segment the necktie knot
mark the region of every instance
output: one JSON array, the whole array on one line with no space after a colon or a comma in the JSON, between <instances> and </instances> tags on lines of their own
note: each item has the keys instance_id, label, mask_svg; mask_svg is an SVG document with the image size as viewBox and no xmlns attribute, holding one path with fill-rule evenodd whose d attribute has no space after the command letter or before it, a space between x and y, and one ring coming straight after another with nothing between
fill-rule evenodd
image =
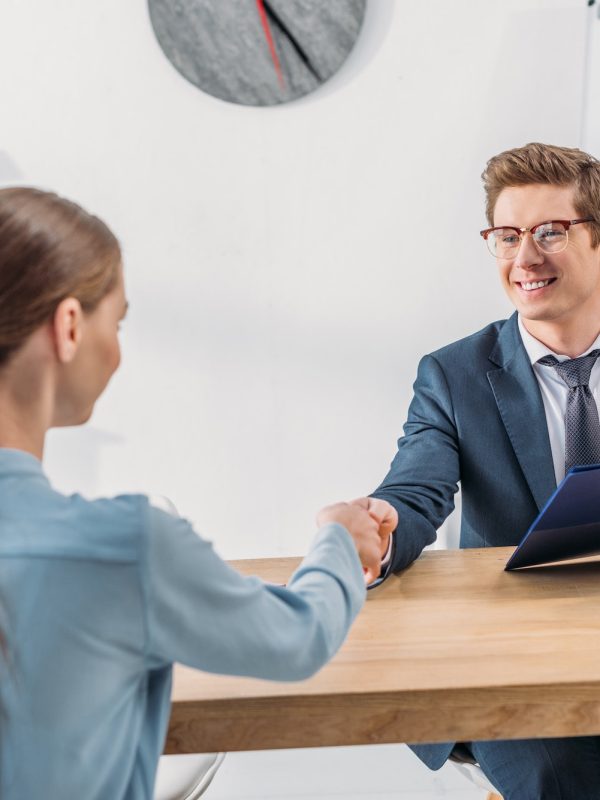
<instances>
[{"instance_id":1,"label":"necktie knot","mask_svg":"<svg viewBox=\"0 0 600 800\"><path fill-rule=\"evenodd\" d=\"M560 362L551 354L540 359L537 363L547 366L553 366L559 376L570 389L588 385L592 369L600 353L600 349L597 349L584 356Z\"/></svg>"}]
</instances>

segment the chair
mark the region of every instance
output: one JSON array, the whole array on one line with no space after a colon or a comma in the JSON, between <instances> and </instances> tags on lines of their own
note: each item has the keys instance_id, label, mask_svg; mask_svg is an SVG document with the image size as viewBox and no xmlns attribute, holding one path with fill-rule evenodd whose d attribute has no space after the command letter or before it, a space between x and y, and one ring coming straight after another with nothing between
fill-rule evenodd
<instances>
[{"instance_id":1,"label":"chair","mask_svg":"<svg viewBox=\"0 0 600 800\"><path fill-rule=\"evenodd\" d=\"M470 752L463 744L457 742L449 758L450 763L465 777L472 783L488 792L487 800L502 800L501 796L485 775L483 771Z\"/></svg>"},{"instance_id":2,"label":"chair","mask_svg":"<svg viewBox=\"0 0 600 800\"><path fill-rule=\"evenodd\" d=\"M213 754L173 755L160 757L155 786L154 800L197 800L206 790L220 766L225 756L224 753Z\"/></svg>"}]
</instances>

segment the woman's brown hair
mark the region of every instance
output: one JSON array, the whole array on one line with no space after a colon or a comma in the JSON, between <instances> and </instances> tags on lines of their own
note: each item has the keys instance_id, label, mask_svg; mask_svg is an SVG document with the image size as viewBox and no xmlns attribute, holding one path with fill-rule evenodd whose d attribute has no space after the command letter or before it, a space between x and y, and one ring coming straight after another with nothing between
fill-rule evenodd
<instances>
[{"instance_id":1,"label":"woman's brown hair","mask_svg":"<svg viewBox=\"0 0 600 800\"><path fill-rule=\"evenodd\" d=\"M0 366L6 363L35 330L51 319L58 304L67 297L77 297L85 313L93 311L105 295L115 287L119 274L121 251L117 239L100 219L88 213L78 205L53 193L25 187L0 188Z\"/></svg>"},{"instance_id":2,"label":"woman's brown hair","mask_svg":"<svg viewBox=\"0 0 600 800\"><path fill-rule=\"evenodd\" d=\"M486 197L486 214L489 225L493 226L494 209L499 195L504 188L536 184L546 184L560 186L572 186L574 190L574 207L579 217L593 217L594 222L589 223L592 246L597 247L600 243L600 161L582 150L539 143L530 143L522 147L504 151L489 160L482 175Z\"/></svg>"}]
</instances>

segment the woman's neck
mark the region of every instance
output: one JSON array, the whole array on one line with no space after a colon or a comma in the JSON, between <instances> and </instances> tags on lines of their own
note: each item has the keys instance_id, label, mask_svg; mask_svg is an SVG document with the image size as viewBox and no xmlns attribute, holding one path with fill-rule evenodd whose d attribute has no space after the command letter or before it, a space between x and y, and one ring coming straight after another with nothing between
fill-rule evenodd
<instances>
[{"instance_id":1,"label":"woman's neck","mask_svg":"<svg viewBox=\"0 0 600 800\"><path fill-rule=\"evenodd\" d=\"M50 370L40 369L40 364L28 360L25 353L20 353L0 371L0 447L18 449L30 453L41 460L43 455L45 436L52 422L54 407L53 377Z\"/></svg>"},{"instance_id":2,"label":"woman's neck","mask_svg":"<svg viewBox=\"0 0 600 800\"><path fill-rule=\"evenodd\" d=\"M4 426L0 426L0 448L9 448L23 451L31 454L41 461L43 459L44 441L44 437L37 436L33 433L21 431L16 428L12 429L8 429Z\"/></svg>"}]
</instances>

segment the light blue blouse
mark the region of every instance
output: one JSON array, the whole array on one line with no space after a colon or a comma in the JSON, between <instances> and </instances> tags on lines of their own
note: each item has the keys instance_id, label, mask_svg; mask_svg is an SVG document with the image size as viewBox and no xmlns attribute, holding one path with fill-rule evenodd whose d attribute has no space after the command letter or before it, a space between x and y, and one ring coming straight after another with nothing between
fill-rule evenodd
<instances>
[{"instance_id":1,"label":"light blue blouse","mask_svg":"<svg viewBox=\"0 0 600 800\"><path fill-rule=\"evenodd\" d=\"M362 570L348 532L341 525L327 525L318 532L314 545L286 588L267 585L257 578L242 578L217 556L209 543L198 536L188 522L152 507L145 496L133 495L90 501L78 495L65 496L52 489L37 458L20 451L0 448L0 625L6 640L6 652L0 655L0 796L3 800L42 797L46 800L149 800L152 796L156 765L162 749L169 717L172 662L178 662L207 671L282 680L302 680L318 670L338 649L366 596Z\"/></svg>"}]
</instances>

